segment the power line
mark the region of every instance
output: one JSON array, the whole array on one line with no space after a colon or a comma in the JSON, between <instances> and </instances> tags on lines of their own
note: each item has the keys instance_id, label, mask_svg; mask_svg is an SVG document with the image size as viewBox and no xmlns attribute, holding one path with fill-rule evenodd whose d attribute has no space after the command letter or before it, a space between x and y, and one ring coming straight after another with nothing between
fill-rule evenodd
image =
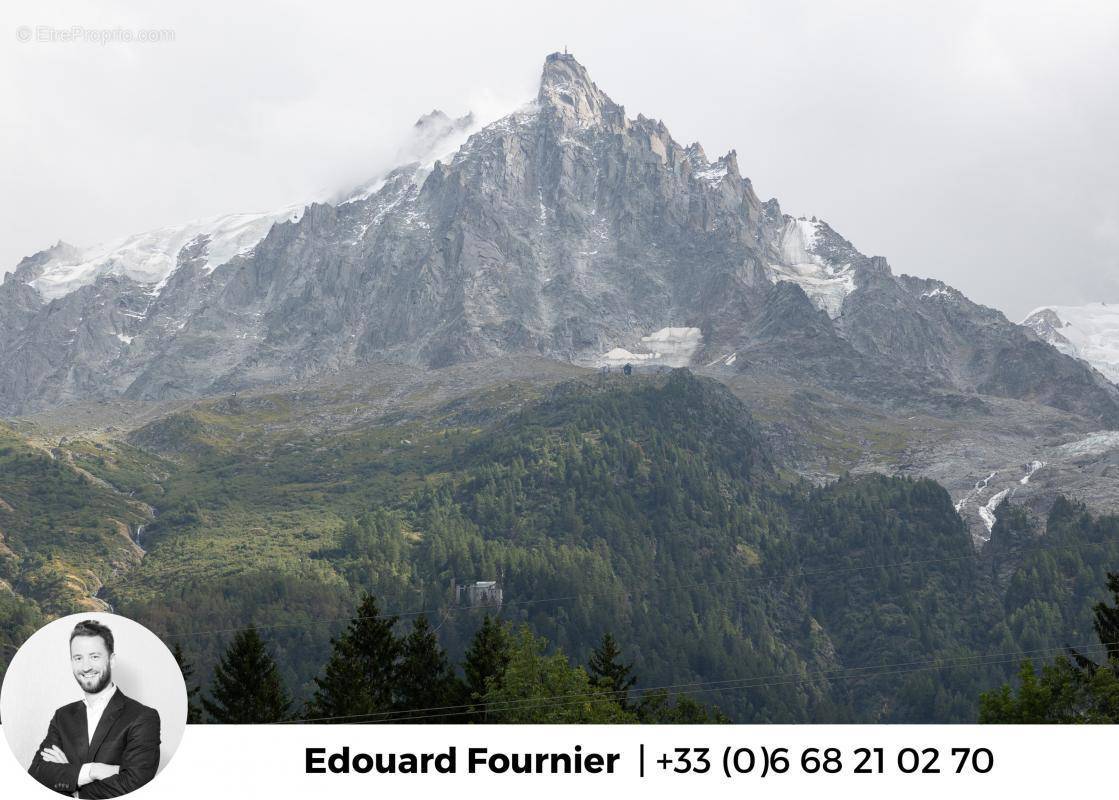
<instances>
[{"instance_id":1,"label":"power line","mask_svg":"<svg viewBox=\"0 0 1119 800\"><path fill-rule=\"evenodd\" d=\"M780 674L768 676L648 687L645 691L674 690L679 694L740 690L802 682L818 677L830 680L849 680L861 677L878 677L913 671L950 668L958 662L976 662L974 666L997 665L1034 653L1066 652L1064 647L1053 647L1032 651L1014 651L1010 653L963 656L956 659L935 659L930 662L905 662L901 665L883 665L832 670L843 674L833 674L829 672ZM816 576L949 563L977 559L976 553L966 555L831 568L821 568L719 581L704 581L657 587L659 592L692 588L750 584ZM323 722L347 720L363 720L367 723L409 721L466 715L515 707L517 703L546 703L564 696L510 700L503 706L488 705L480 710L468 705L430 708L347 716L299 719L292 722ZM254 628L261 630L313 626L340 622L408 617L429 613L427 609L391 614L342 617L309 621L186 632L178 634L165 634L163 638L177 638L234 632ZM514 607L566 601L609 593L636 594L622 586L558 596L444 609L437 630L455 613L493 608ZM1119 543L1119 538L1089 542L1076 542L1036 546L1018 551L1018 556L1041 552L1102 546ZM612 693L599 691L592 695L580 695L570 702L601 702ZM1088 644L1080 649L1098 649L1102 644ZM884 670L906 665L920 665L904 669ZM441 711L445 713L416 715L428 711ZM776 678L776 682L760 682L767 678ZM1007 613L1003 607L1003 620Z\"/></svg>"},{"instance_id":2,"label":"power line","mask_svg":"<svg viewBox=\"0 0 1119 800\"><path fill-rule=\"evenodd\" d=\"M1070 647L1083 651L1095 651L1119 642L1095 643L1059 646L994 653L985 653L947 658L935 658L885 664L804 672L782 673L716 681L703 681L647 687L642 692L673 691L677 694L764 688L808 681L818 678L828 680L847 680L878 677L937 669L997 665L1028 657L1042 657L1067 653ZM611 700L628 694L630 690L598 690L592 693L573 693L513 700L495 704L484 704L480 708L474 704L445 706L341 716L302 718L276 724L330 722L349 720L365 720L363 724L413 720L517 709L521 707L551 707L558 704L549 701L566 700L570 703ZM417 716L417 712L447 712ZM374 716L380 719L367 719Z\"/></svg>"},{"instance_id":3,"label":"power line","mask_svg":"<svg viewBox=\"0 0 1119 800\"><path fill-rule=\"evenodd\" d=\"M715 682L721 685L692 684L690 688L682 688L675 691L677 695L765 688L801 683L819 677L832 681L868 679L933 670L969 667L996 666L1017 661L1022 656L1016 653L998 656L993 655L969 657L946 662L929 663L911 667L894 669L889 664L876 667L852 668L856 670L873 670L851 674L825 675L820 673L800 675L791 673L776 680L760 681L755 678L740 679L733 685L723 682ZM528 708L542 707L547 708L587 702L603 702L616 699L608 696L613 692L605 692L597 694L589 694L559 703L543 703L539 705L531 705L535 698L523 698ZM458 712L411 717L406 712L398 719L391 719L387 722L403 721L452 716L462 713ZM1033 651L1038 657L1048 653L1059 654L1065 651L1064 647ZM1097 644L1080 647L1085 650L1099 649L1102 645ZM496 710L491 705L487 707L470 713ZM368 720L357 724L376 724L380 720ZM515 710L512 706L505 708L498 706L496 711ZM651 687L651 692L663 687ZM973 663L961 663L966 660Z\"/></svg>"},{"instance_id":4,"label":"power line","mask_svg":"<svg viewBox=\"0 0 1119 800\"><path fill-rule=\"evenodd\" d=\"M997 665L1027 656L1066 652L1066 647L1050 647L1029 651L962 656L954 659L938 659L805 673L791 673L735 679L666 685L648 688L644 691L674 690L679 694L740 690L782 685L819 678L834 680L880 677L914 671L951 668L955 666L978 666ZM362 719L365 723L413 721L505 710L529 703L539 706L566 696L552 696L543 698L529 698L498 705L490 704L480 709L469 705L449 706L344 716L298 719L291 722L324 722ZM952 562L976 558L974 554L963 556L915 560L828 569L824 568L740 579L679 584L665 588L676 589L732 584L755 583L825 574L831 575L877 569L884 569ZM438 627L442 627L452 614L461 611L555 602L602 594L604 590L500 604L482 604L471 607L445 609ZM428 613L423 611L317 620L309 623L281 623L268 626L255 626L260 629L307 626L368 619L384 619ZM1020 554L1115 544L1119 539L1107 539L1096 542L1078 542L1055 545L1042 545L1022 550ZM600 702L611 697L612 693L599 691L591 695L577 695L569 702ZM184 633L176 636L192 636L239 631L246 627ZM1105 645L1094 643L1078 647L1083 650L1094 650ZM625 595L631 592L620 588Z\"/></svg>"}]
</instances>

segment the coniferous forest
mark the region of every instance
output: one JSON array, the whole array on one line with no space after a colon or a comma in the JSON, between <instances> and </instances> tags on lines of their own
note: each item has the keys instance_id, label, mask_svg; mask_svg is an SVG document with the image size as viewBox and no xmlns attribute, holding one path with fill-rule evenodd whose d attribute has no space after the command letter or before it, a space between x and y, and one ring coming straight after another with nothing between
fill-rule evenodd
<instances>
[{"instance_id":1,"label":"coniferous forest","mask_svg":"<svg viewBox=\"0 0 1119 800\"><path fill-rule=\"evenodd\" d=\"M929 480L863 474L815 485L788 470L747 408L722 386L681 369L662 376L570 381L545 392L485 396L420 422L403 418L329 434L283 429L283 400L230 398L165 416L113 446L71 442L71 462L97 480L80 480L7 434L2 451L0 576L12 590L0 593L1 660L46 617L77 609L92 593L160 634L190 671L194 719L202 721L629 722L898 722L1035 720L1036 689L1081 679L1066 717L1100 719L1113 711L1099 614L1119 562L1119 517L1096 517L1074 502L1060 498L1044 516L1004 503L988 544L977 548L944 488ZM142 557L128 546L140 502L159 512L144 525ZM464 592L477 581L495 582L501 597ZM1054 665L1031 683L1022 660ZM58 509L49 517L27 513L37 502Z\"/></svg>"},{"instance_id":2,"label":"coniferous forest","mask_svg":"<svg viewBox=\"0 0 1119 800\"><path fill-rule=\"evenodd\" d=\"M524 625L518 629L485 615L462 660L460 678L437 640L425 614L414 618L407 634L397 634L398 616L382 614L373 596L365 595L345 631L332 642L331 654L310 700L296 709L263 639L254 627L237 632L215 670L209 696L198 706L193 698L200 688L188 682L191 718L226 724L299 722L327 724L456 723L713 723L729 721L717 708L708 708L685 693L675 696L664 690L632 691L638 679L608 632L592 653L586 668L575 664ZM180 661L185 677L194 673L190 663Z\"/></svg>"}]
</instances>

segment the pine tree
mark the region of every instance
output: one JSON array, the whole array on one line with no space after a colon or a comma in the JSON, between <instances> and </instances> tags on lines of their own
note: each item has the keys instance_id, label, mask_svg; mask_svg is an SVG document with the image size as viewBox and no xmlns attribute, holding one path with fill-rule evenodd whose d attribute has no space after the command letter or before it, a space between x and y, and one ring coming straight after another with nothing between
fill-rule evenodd
<instances>
[{"instance_id":1,"label":"pine tree","mask_svg":"<svg viewBox=\"0 0 1119 800\"><path fill-rule=\"evenodd\" d=\"M403 643L393 631L399 617L383 615L372 595L366 593L358 606L356 616L338 639L332 640L333 650L322 677L314 679L317 687L308 707L308 716L319 720L340 722L371 721L393 709L394 687Z\"/></svg>"},{"instance_id":2,"label":"pine tree","mask_svg":"<svg viewBox=\"0 0 1119 800\"><path fill-rule=\"evenodd\" d=\"M1094 626L1101 642L1107 650L1108 658L1119 663L1119 573L1108 573L1107 575L1107 585L1115 599L1115 606L1109 606L1102 602L1098 603L1095 607L1095 619Z\"/></svg>"},{"instance_id":3,"label":"pine tree","mask_svg":"<svg viewBox=\"0 0 1119 800\"><path fill-rule=\"evenodd\" d=\"M466 652L463 667L467 697L478 713L473 715L473 722L484 722L487 716L483 700L489 689L499 687L510 660L510 636L507 626L487 614L483 619L482 624L475 634Z\"/></svg>"},{"instance_id":4,"label":"pine tree","mask_svg":"<svg viewBox=\"0 0 1119 800\"><path fill-rule=\"evenodd\" d=\"M255 629L250 629L238 632L215 670L210 690L211 699L203 698L202 704L212 721L223 724L257 724L283 721L289 718L290 698L283 684L275 663Z\"/></svg>"},{"instance_id":5,"label":"pine tree","mask_svg":"<svg viewBox=\"0 0 1119 800\"><path fill-rule=\"evenodd\" d=\"M396 705L405 718L410 715L421 716L432 715L430 722L460 722L452 707L462 702L464 690L426 617L421 615L414 620L412 630L403 642L401 659L397 673L396 687L397 691Z\"/></svg>"},{"instance_id":6,"label":"pine tree","mask_svg":"<svg viewBox=\"0 0 1119 800\"><path fill-rule=\"evenodd\" d=\"M633 665L621 663L621 650L611 633L606 632L599 645L591 654L588 665L588 671L594 683L612 694L622 708L630 711L629 690L637 683L637 679L633 674Z\"/></svg>"},{"instance_id":7,"label":"pine tree","mask_svg":"<svg viewBox=\"0 0 1119 800\"><path fill-rule=\"evenodd\" d=\"M197 685L191 686L194 673L193 666L186 660L180 644L176 643L172 650L172 654L182 673L187 692L187 724L198 724L203 722L202 709L198 706L197 697L201 687Z\"/></svg>"},{"instance_id":8,"label":"pine tree","mask_svg":"<svg viewBox=\"0 0 1119 800\"><path fill-rule=\"evenodd\" d=\"M1107 654L1107 660L1118 677L1119 675L1119 573L1109 573L1107 575L1107 586L1115 598L1116 604L1113 608L1102 601L1094 606L1094 626L1100 642ZM1101 666L1074 649L1069 648L1070 653L1079 668L1090 676Z\"/></svg>"}]
</instances>

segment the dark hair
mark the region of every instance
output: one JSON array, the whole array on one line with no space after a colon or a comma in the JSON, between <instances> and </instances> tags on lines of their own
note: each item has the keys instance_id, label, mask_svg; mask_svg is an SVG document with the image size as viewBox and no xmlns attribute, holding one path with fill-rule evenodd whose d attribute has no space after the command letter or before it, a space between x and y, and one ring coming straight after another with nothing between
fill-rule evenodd
<instances>
[{"instance_id":1,"label":"dark hair","mask_svg":"<svg viewBox=\"0 0 1119 800\"><path fill-rule=\"evenodd\" d=\"M70 641L77 637L98 636L102 638L110 655L114 653L114 638L110 628L94 620L83 620L75 626L70 636Z\"/></svg>"}]
</instances>

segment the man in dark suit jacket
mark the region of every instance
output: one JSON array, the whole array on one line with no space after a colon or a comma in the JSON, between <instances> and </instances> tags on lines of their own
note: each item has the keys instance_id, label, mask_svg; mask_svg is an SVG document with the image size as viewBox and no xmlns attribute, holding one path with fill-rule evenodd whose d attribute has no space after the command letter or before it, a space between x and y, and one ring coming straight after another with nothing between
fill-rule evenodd
<instances>
[{"instance_id":1,"label":"man in dark suit jacket","mask_svg":"<svg viewBox=\"0 0 1119 800\"><path fill-rule=\"evenodd\" d=\"M156 775L160 758L160 719L157 711L125 696L111 681L112 667L115 657L111 630L95 621L82 621L74 628L70 642L72 671L84 694L83 699L59 708L52 718L47 735L36 754L29 771L36 780L57 792L82 798L107 798L120 796L143 786Z\"/></svg>"}]
</instances>

